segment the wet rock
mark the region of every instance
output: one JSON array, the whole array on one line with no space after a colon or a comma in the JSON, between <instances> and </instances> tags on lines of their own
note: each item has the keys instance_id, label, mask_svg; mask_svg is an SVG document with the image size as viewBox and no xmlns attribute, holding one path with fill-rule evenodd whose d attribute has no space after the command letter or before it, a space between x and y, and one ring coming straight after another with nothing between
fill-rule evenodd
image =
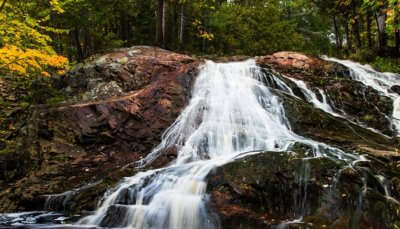
<instances>
[{"instance_id":1,"label":"wet rock","mask_svg":"<svg viewBox=\"0 0 400 229\"><path fill-rule=\"evenodd\" d=\"M335 117L321 110L315 108L311 105L301 100L292 98L281 93L283 100L283 104L289 121L294 132L302 136L305 136L318 141L328 143L334 146L347 150L361 150L368 151L372 153L375 151L395 151L395 140L387 138L379 134L361 127L342 118ZM370 150L365 150L368 145Z\"/></svg>"},{"instance_id":2,"label":"wet rock","mask_svg":"<svg viewBox=\"0 0 400 229\"><path fill-rule=\"evenodd\" d=\"M363 169L353 168L342 169L342 164L327 158L316 158L304 160L301 154L286 152L264 152L257 155L249 156L218 168L216 172L210 176L208 190L210 194L214 209L219 216L225 228L265 228L283 226L282 222L292 221L303 216L301 223L285 224L291 228L303 228L305 224L312 228L321 228L325 227L332 228L348 228L352 225L363 225L374 228L387 228L392 227L398 214L396 209L400 209L399 205L393 205L383 194L373 190L378 190L375 182L370 182L368 177L376 171L369 172ZM385 170L384 166L370 165L385 173L391 177L389 170ZM364 194L364 180L367 180L367 190ZM335 227L330 226L334 222Z\"/></svg>"},{"instance_id":3,"label":"wet rock","mask_svg":"<svg viewBox=\"0 0 400 229\"><path fill-rule=\"evenodd\" d=\"M2 176L11 177L6 186L0 193L0 212L30 209L42 209L44 204L43 195L62 193L101 179L105 179L119 169L146 156L160 140L162 132L173 123L189 99L190 90L197 72L197 67L202 62L189 57L157 48L140 46L119 50L95 59L89 63L76 66L68 75L60 79L58 85L63 89L69 88L70 100L58 106L36 106L27 120L28 125L21 129L16 138L18 148L8 154L1 162L6 166L2 172ZM85 206L93 205L96 198L92 198ZM12 174L18 167L18 177ZM104 186L98 189L104 192L108 186ZM171 159L172 154L168 154L167 160Z\"/></svg>"},{"instance_id":4,"label":"wet rock","mask_svg":"<svg viewBox=\"0 0 400 229\"><path fill-rule=\"evenodd\" d=\"M283 74L287 77L303 80L309 88L318 93L318 89L322 89L328 98L328 102L333 109L338 113L345 113L350 119L363 125L371 127L387 135L392 136L394 132L390 119L387 118L392 115L393 107L393 103L391 99L382 95L373 88L365 86L361 83L351 79L349 70L344 66L336 63L325 61L319 58L297 53L288 52L284 52L268 56L258 57L257 62L260 66L271 69ZM287 80L289 85L293 88L294 93L301 98L304 98L303 93L298 89L291 82ZM322 102L321 94L316 93L319 100Z\"/></svg>"},{"instance_id":5,"label":"wet rock","mask_svg":"<svg viewBox=\"0 0 400 229\"><path fill-rule=\"evenodd\" d=\"M391 90L400 95L400 85L395 85L391 87Z\"/></svg>"}]
</instances>

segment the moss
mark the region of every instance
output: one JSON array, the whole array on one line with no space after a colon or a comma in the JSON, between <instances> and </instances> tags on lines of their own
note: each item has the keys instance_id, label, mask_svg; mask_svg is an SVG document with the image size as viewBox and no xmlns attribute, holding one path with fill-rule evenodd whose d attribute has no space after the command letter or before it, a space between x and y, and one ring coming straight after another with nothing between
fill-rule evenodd
<instances>
[{"instance_id":1,"label":"moss","mask_svg":"<svg viewBox=\"0 0 400 229\"><path fill-rule=\"evenodd\" d=\"M367 122L374 121L376 119L375 115L371 114L367 114L363 116L362 119L363 120Z\"/></svg>"}]
</instances>

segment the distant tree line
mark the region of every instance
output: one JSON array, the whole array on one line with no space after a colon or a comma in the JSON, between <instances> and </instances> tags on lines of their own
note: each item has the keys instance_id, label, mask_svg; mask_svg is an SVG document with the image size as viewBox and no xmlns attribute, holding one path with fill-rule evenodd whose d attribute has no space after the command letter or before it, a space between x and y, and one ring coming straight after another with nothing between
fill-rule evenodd
<instances>
[{"instance_id":1,"label":"distant tree line","mask_svg":"<svg viewBox=\"0 0 400 229\"><path fill-rule=\"evenodd\" d=\"M81 61L93 54L115 48L134 45L157 45L167 49L196 54L227 55L258 55L283 50L292 50L318 54L332 54L340 55L358 53L365 55L400 56L400 28L399 24L400 0L224 0L56 0L0 0L0 23L6 24L13 20L23 28L29 28L37 32L37 37L44 35L47 49L64 56L71 60ZM37 48L37 41L28 34L10 37L9 27L0 26L0 47L18 42L20 49Z\"/></svg>"}]
</instances>

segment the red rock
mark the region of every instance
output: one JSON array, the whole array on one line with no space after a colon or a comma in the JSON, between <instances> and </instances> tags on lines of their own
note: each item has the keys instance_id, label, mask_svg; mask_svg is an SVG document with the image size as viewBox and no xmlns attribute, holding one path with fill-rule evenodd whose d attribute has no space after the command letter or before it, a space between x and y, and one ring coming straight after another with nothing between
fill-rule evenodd
<instances>
[{"instance_id":1,"label":"red rock","mask_svg":"<svg viewBox=\"0 0 400 229\"><path fill-rule=\"evenodd\" d=\"M74 101L86 99L86 102L78 102L53 108L38 108L36 112L41 116L33 115L28 122L30 126L24 135L20 137L24 145L30 145L29 149L25 148L21 154L31 150L26 155L26 163L19 166L27 170L21 179L9 184L9 187L20 188L25 192L14 193L15 197L11 197L6 192L0 193L0 203L7 203L0 206L0 212L13 211L17 209L30 209L34 206L39 206L36 198L49 193L59 193L79 187L94 180L99 180L106 177L121 168L146 156L160 141L162 132L173 123L187 103L190 95L190 89L197 73L197 68L202 62L191 57L152 47L133 47L128 49L122 49L98 58L88 64L74 70L64 78L60 79L62 87L69 88ZM91 88L105 88L95 86L106 82L115 82L122 90L118 94L100 90L90 95ZM176 157L171 148L153 167L165 165ZM37 134L39 130L50 134L45 140ZM38 166L32 166L33 159ZM41 184L48 183L48 188ZM66 183L66 180L75 181Z\"/></svg>"},{"instance_id":2,"label":"red rock","mask_svg":"<svg viewBox=\"0 0 400 229\"><path fill-rule=\"evenodd\" d=\"M273 65L280 68L295 68L304 70L308 70L309 69L318 62L318 59L311 57L305 55L300 53L294 52L289 52L283 51L285 52L279 52L271 55L259 57L257 60L258 63L263 65L268 64Z\"/></svg>"}]
</instances>

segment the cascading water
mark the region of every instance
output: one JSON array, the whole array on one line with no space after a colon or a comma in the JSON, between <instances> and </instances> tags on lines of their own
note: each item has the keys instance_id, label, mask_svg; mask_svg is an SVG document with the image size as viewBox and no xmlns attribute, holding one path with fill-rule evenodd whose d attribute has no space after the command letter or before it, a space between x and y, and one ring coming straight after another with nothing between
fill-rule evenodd
<instances>
[{"instance_id":1,"label":"cascading water","mask_svg":"<svg viewBox=\"0 0 400 229\"><path fill-rule=\"evenodd\" d=\"M393 100L393 107L392 122L399 135L400 133L400 96L396 93L391 91L391 87L396 85L400 85L400 75L392 73L382 73L375 71L372 67L368 65L364 65L347 60L341 60L334 58L329 58L324 55L323 59L329 61L336 62L345 66L350 70L350 75L352 79L360 82L367 86L372 87L383 95L388 97Z\"/></svg>"},{"instance_id":2,"label":"cascading water","mask_svg":"<svg viewBox=\"0 0 400 229\"><path fill-rule=\"evenodd\" d=\"M296 143L306 144L313 150L313 157L325 156L350 162L362 159L362 157L345 153L338 149L299 136L292 131L286 118L280 97L274 94L272 89L262 83L265 76L253 59L244 62L220 64L209 61L204 64L194 86L191 100L186 108L171 127L166 131L159 146L137 165L144 168L168 149L177 149L177 159L165 168L138 173L132 177L126 178L115 188L107 192L99 208L95 214L81 219L77 224L84 225L96 225L110 227L145 228L218 228L218 222L207 207L206 177L211 170L235 159L254 152L277 151L287 151ZM120 218L114 215L117 211Z\"/></svg>"},{"instance_id":3,"label":"cascading water","mask_svg":"<svg viewBox=\"0 0 400 229\"><path fill-rule=\"evenodd\" d=\"M319 88L318 87L318 92L323 100L321 102L318 98L317 94L307 87L307 85L304 81L284 76L286 78L296 84L296 86L300 89L304 96L307 102L311 104L315 107L322 110L327 113L331 114L333 116L346 119L350 122L354 124L358 125L369 130L382 135L386 137L388 137L379 131L373 128L366 126L361 123L356 121L352 121L350 117L342 110L336 109L338 108L333 108L328 101L327 96L324 90ZM291 90L286 90L287 84L286 87L283 87L289 94L295 97L297 97L293 91L289 88ZM339 110L340 113L339 113L335 110Z\"/></svg>"},{"instance_id":4,"label":"cascading water","mask_svg":"<svg viewBox=\"0 0 400 229\"><path fill-rule=\"evenodd\" d=\"M317 97L317 96L312 90L308 88L304 81L299 80L287 77L290 80L295 83L297 87L299 87L301 91L302 91L306 98L307 102L312 103L315 107L320 109L337 117L344 117L340 114L336 113L327 101L326 95L325 94L322 89L318 89L318 91L322 97L322 101L320 101Z\"/></svg>"}]
</instances>

